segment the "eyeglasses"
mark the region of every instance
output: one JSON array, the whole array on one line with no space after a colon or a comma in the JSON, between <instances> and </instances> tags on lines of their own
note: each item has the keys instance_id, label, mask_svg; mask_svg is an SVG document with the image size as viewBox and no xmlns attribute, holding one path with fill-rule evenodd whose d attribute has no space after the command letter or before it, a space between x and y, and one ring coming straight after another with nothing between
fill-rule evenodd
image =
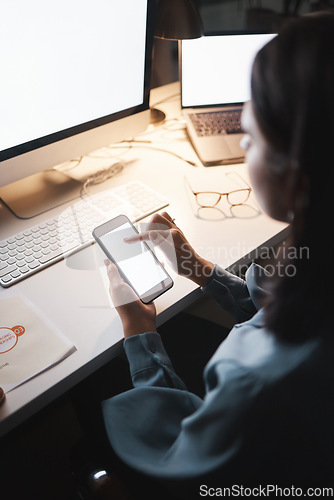
<instances>
[{"instance_id":1,"label":"eyeglasses","mask_svg":"<svg viewBox=\"0 0 334 500\"><path fill-rule=\"evenodd\" d=\"M188 186L196 198L196 201L199 206L203 208L212 208L216 206L224 195L231 206L237 206L246 203L250 195L252 189L237 173L231 172L224 174L228 176L232 174L238 177L247 187L242 188L233 190L226 192L220 193L222 192L211 191L195 192L192 188L187 178L185 180Z\"/></svg>"}]
</instances>

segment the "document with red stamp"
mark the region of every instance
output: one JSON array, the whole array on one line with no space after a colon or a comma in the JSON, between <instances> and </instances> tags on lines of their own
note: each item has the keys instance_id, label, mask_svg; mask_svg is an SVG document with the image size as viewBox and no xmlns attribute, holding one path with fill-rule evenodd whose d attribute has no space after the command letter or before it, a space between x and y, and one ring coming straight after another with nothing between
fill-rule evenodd
<instances>
[{"instance_id":1,"label":"document with red stamp","mask_svg":"<svg viewBox=\"0 0 334 500\"><path fill-rule=\"evenodd\" d=\"M76 348L44 315L39 309L22 295L15 295L0 300L0 385L6 393L61 361L74 352Z\"/></svg>"}]
</instances>

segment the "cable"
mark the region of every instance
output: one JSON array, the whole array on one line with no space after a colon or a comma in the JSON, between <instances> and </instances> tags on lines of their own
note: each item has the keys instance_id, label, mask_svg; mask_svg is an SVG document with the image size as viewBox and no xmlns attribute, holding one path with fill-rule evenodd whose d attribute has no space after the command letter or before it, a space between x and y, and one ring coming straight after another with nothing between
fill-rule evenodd
<instances>
[{"instance_id":1,"label":"cable","mask_svg":"<svg viewBox=\"0 0 334 500\"><path fill-rule=\"evenodd\" d=\"M96 154L88 154L77 159L70 160L68 163L75 162L75 165L60 169L65 172L75 168L79 166L84 158L93 158L102 160L108 158L119 158L122 154L126 154L130 150L136 148L142 148L169 154L194 167L199 167L196 163L172 151L158 147L154 147L154 144L151 140L129 139L102 148L107 150L120 149L126 149L125 153L121 153L118 155L109 154L105 156ZM126 164L124 160L121 159L112 165L97 172L86 179L81 189L80 196L90 196L87 190L89 186L102 183L122 171ZM182 130L184 127L177 129L168 129L167 126L180 122L179 118L171 118L165 122L161 128L165 128L166 132ZM179 93L171 95L167 98L157 102L157 104L164 102L179 95ZM146 136L145 132L142 136Z\"/></svg>"},{"instance_id":2,"label":"cable","mask_svg":"<svg viewBox=\"0 0 334 500\"><path fill-rule=\"evenodd\" d=\"M134 147L141 147L144 149L149 149L155 151L167 153L172 155L194 167L198 167L198 165L194 162L183 157L172 151L161 148L154 147L151 141L147 141L143 140L144 141L136 140L131 140L127 141L124 141L124 143L128 143L128 148L131 149ZM124 147L121 142L117 144L113 144L109 146L108 147L112 149L115 148L119 148L123 149Z\"/></svg>"},{"instance_id":3,"label":"cable","mask_svg":"<svg viewBox=\"0 0 334 500\"><path fill-rule=\"evenodd\" d=\"M72 159L58 166L57 165L57 170L61 172L67 172L73 169L78 167L81 163L84 157L85 156L81 156L77 159ZM67 166L67 165L72 163L74 162L75 164L71 166Z\"/></svg>"},{"instance_id":4,"label":"cable","mask_svg":"<svg viewBox=\"0 0 334 500\"><path fill-rule=\"evenodd\" d=\"M120 161L107 168L99 171L89 177L84 183L81 189L80 197L85 195L89 197L89 193L87 191L88 186L92 185L96 185L102 183L121 172L125 166L125 162Z\"/></svg>"}]
</instances>

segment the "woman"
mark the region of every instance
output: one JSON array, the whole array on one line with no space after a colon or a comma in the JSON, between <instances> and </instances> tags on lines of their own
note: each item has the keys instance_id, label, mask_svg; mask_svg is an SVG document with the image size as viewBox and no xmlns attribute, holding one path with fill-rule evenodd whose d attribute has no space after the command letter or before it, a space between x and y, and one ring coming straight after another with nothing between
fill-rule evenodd
<instances>
[{"instance_id":1,"label":"woman","mask_svg":"<svg viewBox=\"0 0 334 500\"><path fill-rule=\"evenodd\" d=\"M321 267L322 255L333 257L334 173L332 155L334 132L334 16L301 17L285 25L279 35L263 48L256 57L252 74L252 101L245 106L242 123L246 133L244 141L252 186L264 211L275 219L291 223L291 245L296 249L296 258L288 263L294 265L295 272L284 275L268 286L259 267L252 264L244 281L198 256L167 212L153 217L150 230L140 237L162 243L168 254L168 236L172 236L176 251L179 271L193 269L191 278L235 317L236 325L208 363L204 372L206 394L203 400L190 392L174 371L156 329L154 304L145 305L136 299L117 308L124 327L124 348L129 361L134 389L103 402L104 421L111 446L122 460L134 470L174 487L174 493L182 498L219 495L219 488L233 485L321 486L330 486L334 475L334 322L331 311L334 295L332 281ZM112 296L119 304L121 295L133 293L120 278L114 265L106 261ZM309 251L300 257L298 249L307 247ZM164 230L155 229L157 223L165 226Z\"/></svg>"}]
</instances>

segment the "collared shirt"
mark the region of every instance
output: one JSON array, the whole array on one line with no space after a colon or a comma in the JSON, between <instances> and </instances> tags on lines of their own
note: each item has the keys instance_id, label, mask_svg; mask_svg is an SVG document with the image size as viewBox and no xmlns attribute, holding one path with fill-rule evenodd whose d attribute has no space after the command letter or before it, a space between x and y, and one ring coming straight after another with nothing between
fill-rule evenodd
<instances>
[{"instance_id":1,"label":"collared shirt","mask_svg":"<svg viewBox=\"0 0 334 500\"><path fill-rule=\"evenodd\" d=\"M236 319L237 323L209 361L204 371L206 394L203 400L190 392L175 372L158 333L148 332L125 339L124 346L129 362L134 388L103 403L105 425L111 445L122 460L134 469L171 485L176 483L179 492L181 484L185 492L200 488L201 483L222 487L232 484L328 485L334 474L334 343L333 332L328 332L302 343L282 342L264 327L264 311L260 307L265 294L265 278L263 269L253 264L248 270L245 281L216 266L211 274L203 291L211 296Z\"/></svg>"}]
</instances>

